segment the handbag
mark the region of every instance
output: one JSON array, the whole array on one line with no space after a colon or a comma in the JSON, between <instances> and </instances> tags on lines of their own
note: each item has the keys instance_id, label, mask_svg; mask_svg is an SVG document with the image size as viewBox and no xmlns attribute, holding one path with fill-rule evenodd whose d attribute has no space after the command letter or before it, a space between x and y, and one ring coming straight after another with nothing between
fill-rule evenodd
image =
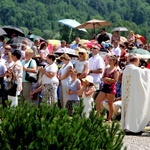
<instances>
[{"instance_id":1,"label":"handbag","mask_svg":"<svg viewBox=\"0 0 150 150\"><path fill-rule=\"evenodd\" d=\"M25 79L25 80L31 82L35 82L33 83L37 82L37 77L38 79L37 74L37 73L26 72ZM29 64L28 68L30 68L30 63L31 65L32 59Z\"/></svg>"},{"instance_id":2,"label":"handbag","mask_svg":"<svg viewBox=\"0 0 150 150\"><path fill-rule=\"evenodd\" d=\"M17 85L14 80L14 79L9 80L11 81L6 81L5 92L6 90L7 95L14 96L16 96L17 86Z\"/></svg>"}]
</instances>

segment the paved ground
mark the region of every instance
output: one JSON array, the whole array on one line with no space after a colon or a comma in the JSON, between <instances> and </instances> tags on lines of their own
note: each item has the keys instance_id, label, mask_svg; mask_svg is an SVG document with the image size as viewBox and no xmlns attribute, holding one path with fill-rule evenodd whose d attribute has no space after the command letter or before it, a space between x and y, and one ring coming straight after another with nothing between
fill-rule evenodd
<instances>
[{"instance_id":1,"label":"paved ground","mask_svg":"<svg viewBox=\"0 0 150 150\"><path fill-rule=\"evenodd\" d=\"M125 136L124 140L122 141L124 141L124 145L127 146L127 150L150 150L150 126L148 127L146 127L145 132L146 133L144 133L140 136L131 136L129 135L130 136Z\"/></svg>"}]
</instances>

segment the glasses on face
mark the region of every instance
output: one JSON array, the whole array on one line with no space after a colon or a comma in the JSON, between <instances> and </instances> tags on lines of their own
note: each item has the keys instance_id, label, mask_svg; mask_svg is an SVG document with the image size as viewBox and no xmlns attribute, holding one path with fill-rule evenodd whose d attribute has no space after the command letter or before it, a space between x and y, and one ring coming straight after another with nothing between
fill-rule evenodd
<instances>
[{"instance_id":1,"label":"glasses on face","mask_svg":"<svg viewBox=\"0 0 150 150\"><path fill-rule=\"evenodd\" d=\"M94 50L98 48L93 47L92 49L94 49Z\"/></svg>"},{"instance_id":2,"label":"glasses on face","mask_svg":"<svg viewBox=\"0 0 150 150\"><path fill-rule=\"evenodd\" d=\"M83 55L84 53L83 52L79 52L79 55Z\"/></svg>"},{"instance_id":3,"label":"glasses on face","mask_svg":"<svg viewBox=\"0 0 150 150\"><path fill-rule=\"evenodd\" d=\"M9 48L5 48L5 50L11 50Z\"/></svg>"}]
</instances>

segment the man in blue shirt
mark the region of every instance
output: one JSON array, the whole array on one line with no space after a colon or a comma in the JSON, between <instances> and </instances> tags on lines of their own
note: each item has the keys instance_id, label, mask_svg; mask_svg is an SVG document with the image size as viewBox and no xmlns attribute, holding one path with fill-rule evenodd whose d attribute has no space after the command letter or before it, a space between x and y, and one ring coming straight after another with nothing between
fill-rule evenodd
<instances>
[{"instance_id":1,"label":"man in blue shirt","mask_svg":"<svg viewBox=\"0 0 150 150\"><path fill-rule=\"evenodd\" d=\"M70 48L75 50L78 46L79 48L80 38L78 37L76 37L74 45L73 43Z\"/></svg>"}]
</instances>

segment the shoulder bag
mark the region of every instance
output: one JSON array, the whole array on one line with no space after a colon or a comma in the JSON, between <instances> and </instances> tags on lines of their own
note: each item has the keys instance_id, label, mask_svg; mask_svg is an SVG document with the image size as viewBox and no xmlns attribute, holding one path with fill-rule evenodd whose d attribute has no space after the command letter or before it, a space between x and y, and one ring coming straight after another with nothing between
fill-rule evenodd
<instances>
[{"instance_id":1,"label":"shoulder bag","mask_svg":"<svg viewBox=\"0 0 150 150\"><path fill-rule=\"evenodd\" d=\"M37 82L37 77L38 79L37 74L38 73L26 72L25 79L26 80L30 82L35 82L33 83ZM32 59L29 64L28 68L30 68L30 63L31 65Z\"/></svg>"}]
</instances>

